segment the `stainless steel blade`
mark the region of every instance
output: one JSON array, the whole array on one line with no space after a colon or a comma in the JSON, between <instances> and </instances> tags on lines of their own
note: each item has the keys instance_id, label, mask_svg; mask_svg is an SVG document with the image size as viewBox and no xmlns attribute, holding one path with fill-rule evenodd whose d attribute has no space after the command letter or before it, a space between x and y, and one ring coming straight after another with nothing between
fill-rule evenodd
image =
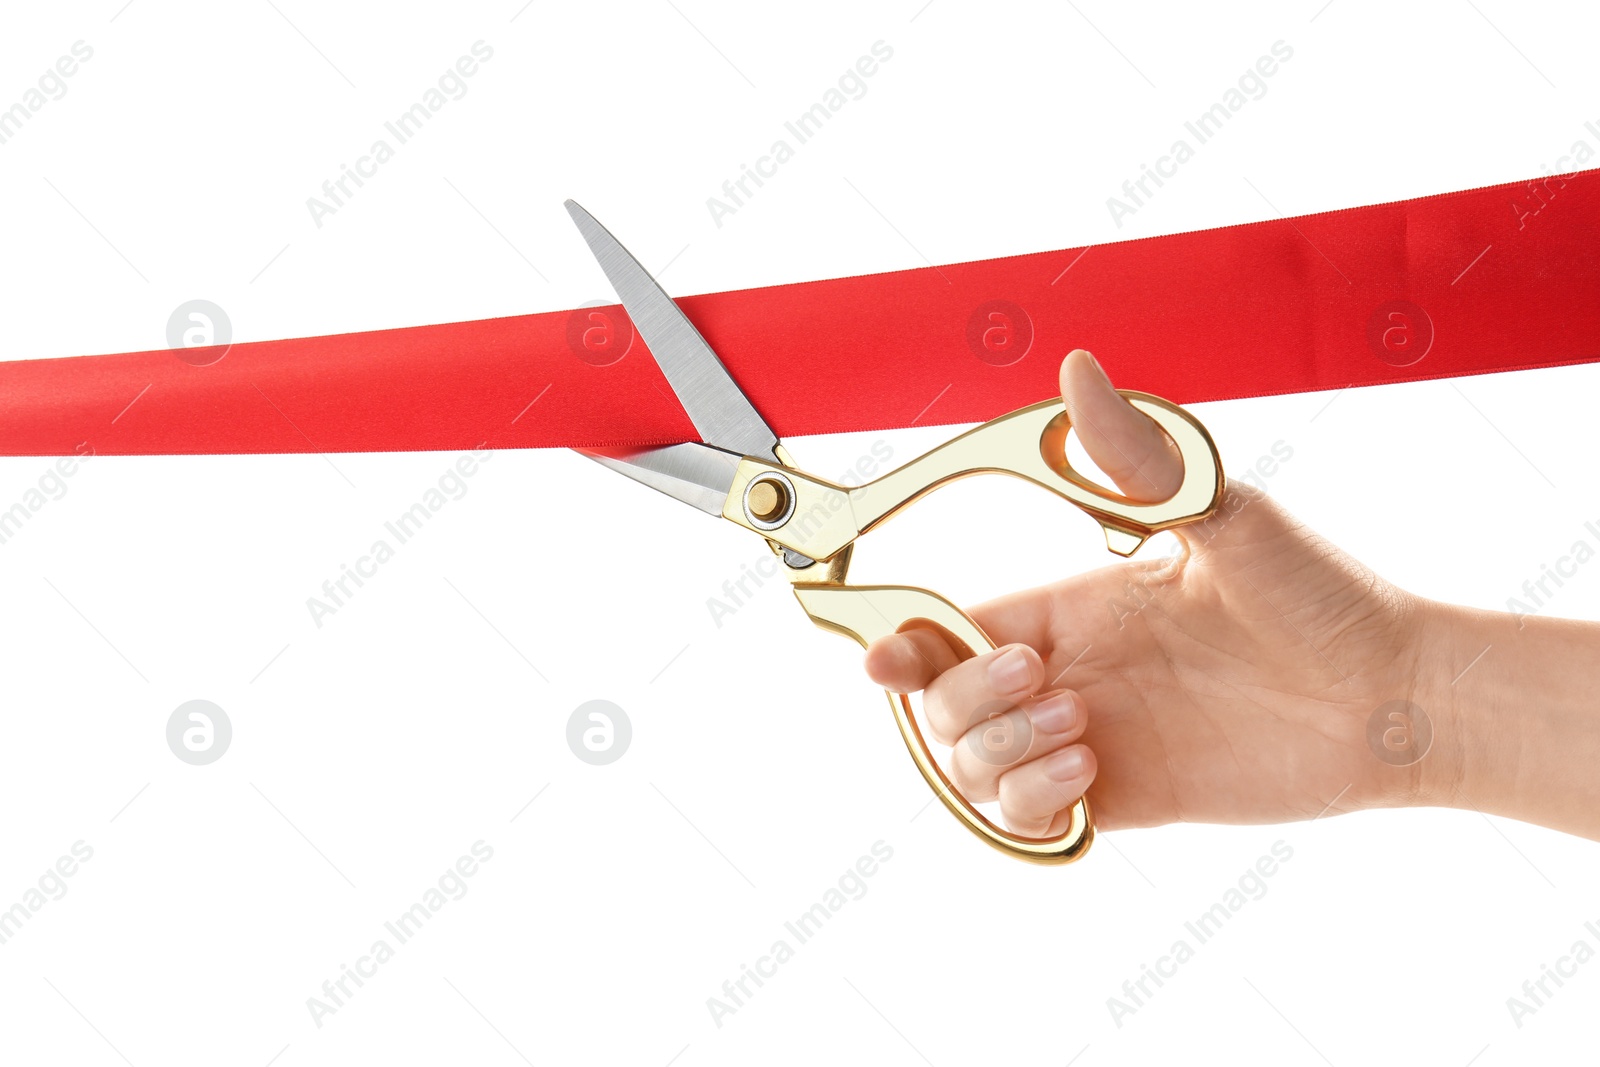
<instances>
[{"instance_id":1,"label":"stainless steel blade","mask_svg":"<svg viewBox=\"0 0 1600 1067\"><path fill-rule=\"evenodd\" d=\"M593 216L571 199L565 205L703 441L716 447L775 461L776 436L741 390L708 344L664 290L634 258Z\"/></svg>"},{"instance_id":2,"label":"stainless steel blade","mask_svg":"<svg viewBox=\"0 0 1600 1067\"><path fill-rule=\"evenodd\" d=\"M720 517L741 458L738 454L695 442L636 450L578 451L605 466L712 515Z\"/></svg>"}]
</instances>

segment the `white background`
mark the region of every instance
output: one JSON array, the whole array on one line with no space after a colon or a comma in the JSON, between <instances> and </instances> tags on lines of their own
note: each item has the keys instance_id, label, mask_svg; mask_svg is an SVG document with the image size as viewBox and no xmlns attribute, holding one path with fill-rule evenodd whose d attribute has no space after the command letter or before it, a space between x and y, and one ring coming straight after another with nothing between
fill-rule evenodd
<instances>
[{"instance_id":1,"label":"white background","mask_svg":"<svg viewBox=\"0 0 1600 1067\"><path fill-rule=\"evenodd\" d=\"M990 853L928 800L853 645L816 630L775 583L716 627L705 602L765 551L757 541L561 452L496 454L428 527L319 630L304 603L438 480L450 454L94 459L1 550L0 909L16 902L79 839L94 855L0 952L0 1061L157 1064L874 1062L1156 1063L1215 1048L1242 1062L1493 1064L1589 1053L1600 974L1591 964L1518 1029L1505 1002L1600 919L1597 846L1469 811L1374 812L1276 828L1187 826L1107 835L1083 864L1038 870ZM5 359L161 348L173 308L197 296L225 307L240 341L565 309L611 293L560 205L579 198L680 295L1058 248L1401 198L1539 175L1598 122L1594 11L1543 3L1111 4L641 2L330 5L107 0L9 10L0 39L0 106L10 106L78 39L95 55L0 153ZM1496 609L1597 521L1590 401L1600 376L1588 367L1198 406L1232 469L1283 442L1294 451L1269 488L1311 525L1410 590ZM928 584L963 602L1105 563L1084 516L1016 485L969 482L936 496L859 549L858 578ZM1279 39L1295 53L1243 112L1119 231L1104 202ZM304 204L480 38L495 55L415 140L319 230ZM704 204L881 39L895 54L827 127L719 229ZM1294 855L1212 943L1119 1028L1106 1004L1280 839ZM894 850L867 888L720 1028L705 1006L880 839ZM479 839L495 850L467 887L319 1028L306 1005ZM196 697L225 708L235 736L220 762L193 768L167 750L168 715ZM571 710L600 697L627 710L633 745L609 767L580 763L564 740ZM808 469L842 472L881 439L900 463L953 432L940 428L790 442ZM1563 587L1552 612L1600 615L1600 566ZM49 463L0 459L0 507L21 499ZM642 510L649 538L624 528Z\"/></svg>"}]
</instances>

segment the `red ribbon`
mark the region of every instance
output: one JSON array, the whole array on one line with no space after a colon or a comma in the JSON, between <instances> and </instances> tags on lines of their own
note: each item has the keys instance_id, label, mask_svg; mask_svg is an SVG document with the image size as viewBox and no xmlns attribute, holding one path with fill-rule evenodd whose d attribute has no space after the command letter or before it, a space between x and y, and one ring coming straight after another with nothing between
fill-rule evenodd
<instances>
[{"instance_id":1,"label":"red ribbon","mask_svg":"<svg viewBox=\"0 0 1600 1067\"><path fill-rule=\"evenodd\" d=\"M1379 205L1056 252L682 298L680 304L780 436L981 421L1055 393L1058 360L1075 346L1094 350L1119 386L1153 392L1182 403L1559 365L1600 359L1600 170ZM615 306L470 322L196 349L0 363L0 455L342 452L654 444L695 439L695 432L621 310Z\"/></svg>"}]
</instances>

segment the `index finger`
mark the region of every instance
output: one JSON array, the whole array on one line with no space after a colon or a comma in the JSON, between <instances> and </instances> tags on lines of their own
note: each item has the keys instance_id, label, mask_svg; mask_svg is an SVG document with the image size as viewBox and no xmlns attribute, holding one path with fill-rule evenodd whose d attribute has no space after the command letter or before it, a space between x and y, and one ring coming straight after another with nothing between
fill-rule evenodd
<instances>
[{"instance_id":1,"label":"index finger","mask_svg":"<svg viewBox=\"0 0 1600 1067\"><path fill-rule=\"evenodd\" d=\"M912 622L897 633L874 641L868 646L864 663L869 678L893 692L910 693L924 689L937 677L967 657L957 653L942 632ZM967 610L968 614L997 647L1020 642L1042 652L1048 645L1050 609L1049 597L1044 589L1038 589L1009 594Z\"/></svg>"}]
</instances>

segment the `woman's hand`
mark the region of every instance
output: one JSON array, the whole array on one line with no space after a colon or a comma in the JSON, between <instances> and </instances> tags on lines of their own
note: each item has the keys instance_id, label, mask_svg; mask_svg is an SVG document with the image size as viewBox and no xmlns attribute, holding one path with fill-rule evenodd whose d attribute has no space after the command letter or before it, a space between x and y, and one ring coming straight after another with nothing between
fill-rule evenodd
<instances>
[{"instance_id":1,"label":"woman's hand","mask_svg":"<svg viewBox=\"0 0 1600 1067\"><path fill-rule=\"evenodd\" d=\"M1423 619L1436 606L1391 585L1295 520L1262 492L1230 480L1219 512L1204 522L1179 529L1182 551L1175 557L1124 563L995 600L969 612L1001 648L964 662L931 630L909 630L873 643L865 655L868 675L892 692L924 691L923 720L934 738L953 747L951 778L972 802L998 800L1008 827L1025 836L1054 836L1065 829L1071 805L1087 791L1102 829L1176 822L1271 823L1366 807L1411 803L1423 798L1425 762L1398 768L1368 745L1368 723L1381 704L1414 699L1439 669L1423 652ZM1092 356L1080 350L1069 354L1060 371L1063 397L1084 449L1125 495L1147 502L1168 498L1182 481L1182 460L1166 435L1116 393Z\"/></svg>"}]
</instances>

